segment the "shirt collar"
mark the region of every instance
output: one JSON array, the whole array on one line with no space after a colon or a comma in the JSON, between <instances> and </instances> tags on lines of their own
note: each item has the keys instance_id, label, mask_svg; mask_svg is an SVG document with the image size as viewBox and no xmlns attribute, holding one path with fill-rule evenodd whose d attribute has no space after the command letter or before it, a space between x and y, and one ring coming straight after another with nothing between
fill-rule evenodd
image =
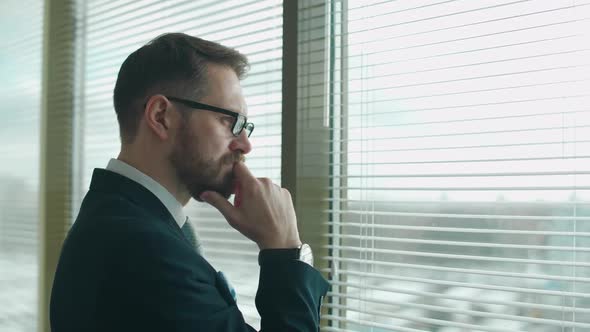
<instances>
[{"instance_id":1,"label":"shirt collar","mask_svg":"<svg viewBox=\"0 0 590 332\"><path fill-rule=\"evenodd\" d=\"M143 186L155 195L164 205L173 217L180 228L183 226L186 220L186 215L184 214L183 207L169 191L156 181L147 175L138 170L132 166L118 159L110 159L106 169L126 177L138 183Z\"/></svg>"}]
</instances>

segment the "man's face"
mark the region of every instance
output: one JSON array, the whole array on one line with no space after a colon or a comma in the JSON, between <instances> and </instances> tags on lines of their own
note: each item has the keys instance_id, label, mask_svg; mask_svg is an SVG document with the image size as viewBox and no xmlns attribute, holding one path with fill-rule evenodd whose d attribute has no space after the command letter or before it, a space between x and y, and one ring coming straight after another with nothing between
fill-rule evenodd
<instances>
[{"instance_id":1,"label":"man's face","mask_svg":"<svg viewBox=\"0 0 590 332\"><path fill-rule=\"evenodd\" d=\"M231 133L233 117L204 110L189 110L185 120L178 129L173 150L170 157L170 161L176 172L179 179L187 188L193 198L200 201L199 196L203 191L216 191L227 199L234 191L233 165L237 162L243 160L243 156L251 151L250 143L244 131L237 137ZM235 73L229 68L216 65L208 65L208 95L198 101L200 102L223 108L246 115L246 108L239 81Z\"/></svg>"}]
</instances>

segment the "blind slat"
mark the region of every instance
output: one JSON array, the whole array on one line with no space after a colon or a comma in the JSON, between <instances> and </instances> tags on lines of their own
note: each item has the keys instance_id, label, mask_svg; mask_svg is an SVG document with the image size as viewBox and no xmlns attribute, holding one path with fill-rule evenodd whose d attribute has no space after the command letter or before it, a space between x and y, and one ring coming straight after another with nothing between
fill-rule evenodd
<instances>
[{"instance_id":1,"label":"blind slat","mask_svg":"<svg viewBox=\"0 0 590 332\"><path fill-rule=\"evenodd\" d=\"M547 221L590 221L590 216L545 216L523 215L482 214L452 213L433 213L411 212L374 211L366 210L351 210L326 210L325 212L362 215L365 214L372 214L377 215L417 217L438 218L467 219L485 219L508 220L524 220Z\"/></svg>"},{"instance_id":2,"label":"blind slat","mask_svg":"<svg viewBox=\"0 0 590 332\"><path fill-rule=\"evenodd\" d=\"M416 281L437 283L461 287L466 287L512 292L519 294L533 294L553 296L563 297L590 298L589 294L578 292L572 292L556 291L528 288L505 286L501 286L486 284L481 284L473 282L462 282L450 281L430 280L423 278L412 278ZM338 262L352 262L362 264L367 264L366 260L326 256L321 259L329 259ZM377 266L395 266L396 263L392 263L383 261L371 261L370 264ZM472 273L470 269L462 269L464 273Z\"/></svg>"},{"instance_id":3,"label":"blind slat","mask_svg":"<svg viewBox=\"0 0 590 332\"><path fill-rule=\"evenodd\" d=\"M386 300L369 299L371 302L380 304L402 306L406 306L410 308L414 308L423 309L441 312L447 312L459 314L491 318L534 323L540 323L549 325L562 327L564 326L585 328L590 327L590 324L571 322L565 322L561 320L555 320L515 315L506 315L473 310L468 310L457 308L449 308L442 306L436 306L425 304L412 303ZM399 316L394 314L382 312L380 316L384 317L399 318ZM355 296L347 296L347 299L362 300L366 300L361 297ZM328 304L327 307L342 308L342 305ZM357 309L353 306L344 306L351 310ZM453 326L454 323L445 322L444 324L448 326ZM471 328L480 328L477 326L472 324ZM422 320L419 318L413 318L417 320ZM340 285L342 283L336 283L336 285Z\"/></svg>"},{"instance_id":4,"label":"blind slat","mask_svg":"<svg viewBox=\"0 0 590 332\"><path fill-rule=\"evenodd\" d=\"M517 235L529 236L534 235L557 236L567 236L590 237L590 232L566 232L544 231L529 231L517 230L495 229L462 228L456 227L442 227L422 226L400 225L386 225L371 223L370 225L361 223L349 222L337 223L331 222L327 224L334 227L348 227L367 228L369 227L376 230L382 229L399 230L415 230L425 232L425 231L440 232L463 233L494 234ZM325 234L322 236L329 236L329 234Z\"/></svg>"},{"instance_id":5,"label":"blind slat","mask_svg":"<svg viewBox=\"0 0 590 332\"><path fill-rule=\"evenodd\" d=\"M327 248L343 251L349 250L353 251L369 253L378 253L403 256L411 256L443 259L450 260L470 261L470 260L482 262L501 263L530 264L553 266L560 266L576 268L581 267L590 267L590 263L575 261L564 261L518 258L501 257L493 256L471 255L451 254L426 252L411 250L378 249L363 247L365 248L338 246L331 245Z\"/></svg>"},{"instance_id":6,"label":"blind slat","mask_svg":"<svg viewBox=\"0 0 590 332\"><path fill-rule=\"evenodd\" d=\"M397 243L420 244L426 244L450 246L489 248L519 249L524 250L543 250L566 251L570 252L573 250L580 252L590 252L590 247L585 247L577 246L574 248L570 246L529 245L523 245L508 243L487 243L468 241L454 241L432 240L390 237L385 237L366 235L340 235L340 239L353 239L367 241L381 241L384 243ZM326 245L325 248L336 248L342 250L362 251L371 253L375 252L384 253L390 253L390 251L386 249L366 248L361 248L346 246L340 246ZM331 238L331 234L323 234L324 237Z\"/></svg>"},{"instance_id":7,"label":"blind slat","mask_svg":"<svg viewBox=\"0 0 590 332\"><path fill-rule=\"evenodd\" d=\"M496 304L514 306L527 308L546 309L558 311L564 310L562 305L553 305L525 302L510 301L496 300L483 297L473 298L473 296L457 296L447 293L435 293L408 289L401 286L393 286L389 285L387 289L395 289L396 294L397 293L432 296L432 297L477 303ZM366 278L366 280L376 279L383 280L401 282L409 282L414 283L419 282L425 284L430 284L438 286L447 285L457 286L457 283L450 283L436 279L421 278L413 277L401 277L393 275L386 275L375 273L360 272L349 270L339 270L339 273L349 276L356 276L360 278ZM573 278L566 279L559 276L549 276L544 279L553 280L558 280L579 281L579 279ZM576 307L571 309L581 313L590 313L590 309L586 308L580 308ZM465 287L461 287L458 289L468 289L481 290L475 285L471 286L464 282ZM339 294L334 293L335 296ZM353 286L357 287L358 285Z\"/></svg>"}]
</instances>

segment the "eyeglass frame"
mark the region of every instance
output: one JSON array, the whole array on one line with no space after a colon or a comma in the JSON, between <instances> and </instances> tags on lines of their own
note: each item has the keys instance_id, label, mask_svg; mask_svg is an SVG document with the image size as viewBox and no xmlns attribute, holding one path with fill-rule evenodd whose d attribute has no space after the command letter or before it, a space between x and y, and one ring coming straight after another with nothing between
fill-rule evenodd
<instances>
[{"instance_id":1,"label":"eyeglass frame","mask_svg":"<svg viewBox=\"0 0 590 332\"><path fill-rule=\"evenodd\" d=\"M247 117L237 112L232 111L218 107L194 101L186 99L176 97L172 96L164 96L171 101L178 102L186 106L196 109L205 110L223 114L228 115L234 117L234 122L231 131L234 136L238 137L245 128L246 130L247 137L250 137L255 127L252 122L247 122ZM243 119L243 124L236 134L236 128L240 119ZM247 127L251 128L248 132Z\"/></svg>"}]
</instances>

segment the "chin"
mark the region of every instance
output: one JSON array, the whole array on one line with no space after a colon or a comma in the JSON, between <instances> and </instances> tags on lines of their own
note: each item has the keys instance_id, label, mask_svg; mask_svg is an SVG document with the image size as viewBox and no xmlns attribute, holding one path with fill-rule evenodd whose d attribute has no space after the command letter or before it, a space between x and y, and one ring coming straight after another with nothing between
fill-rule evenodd
<instances>
[{"instance_id":1,"label":"chin","mask_svg":"<svg viewBox=\"0 0 590 332\"><path fill-rule=\"evenodd\" d=\"M216 186L210 186L204 189L197 190L193 191L193 194L191 195L196 201L200 202L204 202L204 201L200 199L200 196L203 192L208 191L216 192L217 193L226 199L229 199L234 192L233 191L233 186L231 185L224 186L222 185L218 185Z\"/></svg>"},{"instance_id":2,"label":"chin","mask_svg":"<svg viewBox=\"0 0 590 332\"><path fill-rule=\"evenodd\" d=\"M228 199L234 192L234 186L233 165L230 164L228 170L223 169L222 171L218 173L214 181L207 181L204 179L199 179L204 182L197 181L193 181L193 185L189 186L191 195L195 200L199 202L204 202L199 197L203 192L208 191L212 191L217 193L226 199Z\"/></svg>"}]
</instances>

